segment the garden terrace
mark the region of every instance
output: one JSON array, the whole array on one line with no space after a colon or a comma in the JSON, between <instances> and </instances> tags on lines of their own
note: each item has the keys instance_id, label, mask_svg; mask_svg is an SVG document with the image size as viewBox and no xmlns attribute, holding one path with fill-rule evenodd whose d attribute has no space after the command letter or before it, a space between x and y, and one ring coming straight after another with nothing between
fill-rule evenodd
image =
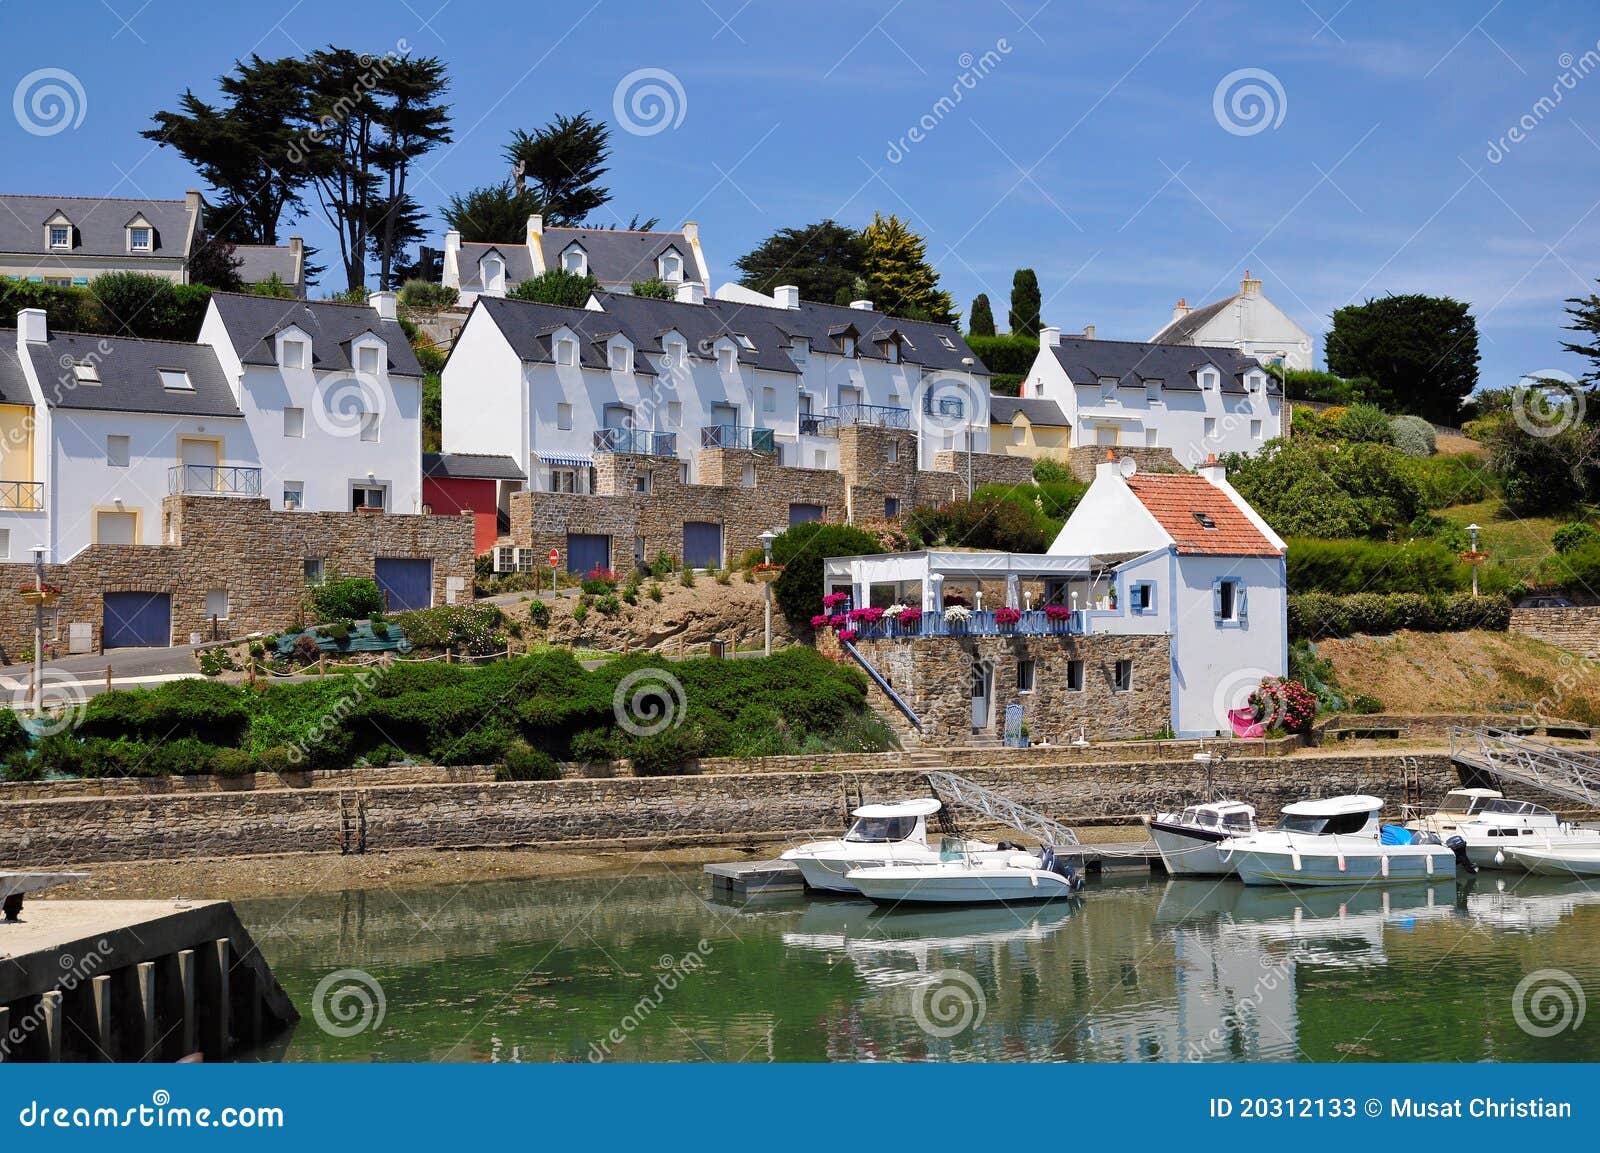
<instances>
[{"instance_id":1,"label":"garden terrace","mask_svg":"<svg viewBox=\"0 0 1600 1153\"><path fill-rule=\"evenodd\" d=\"M829 613L856 612L850 624L865 636L995 635L1003 632L1036 635L1083 634L1087 628L1086 616L1078 607L1080 596L1085 607L1093 603L1095 564L1087 557L999 552L930 551L828 558L823 565L824 592L831 598L848 597L848 606L828 605ZM916 615L871 611L898 607L916 609ZM987 594L992 606L983 606Z\"/></svg>"}]
</instances>

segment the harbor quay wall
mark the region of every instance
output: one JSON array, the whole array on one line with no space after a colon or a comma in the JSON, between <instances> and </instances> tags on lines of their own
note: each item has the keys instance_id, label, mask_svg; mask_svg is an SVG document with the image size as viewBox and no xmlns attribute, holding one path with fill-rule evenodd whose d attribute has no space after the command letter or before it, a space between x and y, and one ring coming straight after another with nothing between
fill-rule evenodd
<instances>
[{"instance_id":1,"label":"harbor quay wall","mask_svg":"<svg viewBox=\"0 0 1600 1153\"><path fill-rule=\"evenodd\" d=\"M97 861L451 848L575 845L638 848L720 843L737 844L839 828L856 804L927 794L928 785L917 769L895 768L739 775L575 779L547 782L468 783L141 796L80 797L0 803L0 864L38 869ZM963 775L1069 823L1122 822L1200 792L1205 778L1193 763L1168 762L967 768ZM1213 770L1216 791L1249 800L1267 815L1296 798L1363 792L1389 798L1396 816L1407 762L1396 754L1232 758ZM1459 782L1455 768L1444 753L1411 754L1425 796L1436 797Z\"/></svg>"}]
</instances>

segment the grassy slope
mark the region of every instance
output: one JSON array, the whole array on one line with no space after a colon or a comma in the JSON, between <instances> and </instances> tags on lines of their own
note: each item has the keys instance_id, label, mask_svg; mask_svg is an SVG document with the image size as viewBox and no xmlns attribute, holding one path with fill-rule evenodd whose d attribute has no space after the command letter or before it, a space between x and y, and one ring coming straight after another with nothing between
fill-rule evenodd
<instances>
[{"instance_id":1,"label":"grassy slope","mask_svg":"<svg viewBox=\"0 0 1600 1153\"><path fill-rule=\"evenodd\" d=\"M1582 663L1575 655L1520 634L1490 632L1422 633L1405 631L1387 636L1360 636L1319 641L1316 652L1333 663L1339 683L1376 697L1388 712L1414 713L1501 710L1528 712L1539 702L1546 715L1600 725L1600 669Z\"/></svg>"}]
</instances>

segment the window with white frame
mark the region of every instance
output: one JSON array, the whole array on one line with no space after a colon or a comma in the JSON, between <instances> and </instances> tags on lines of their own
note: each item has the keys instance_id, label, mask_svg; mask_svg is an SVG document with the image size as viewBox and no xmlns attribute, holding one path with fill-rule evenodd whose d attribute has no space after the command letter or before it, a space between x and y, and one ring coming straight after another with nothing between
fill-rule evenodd
<instances>
[{"instance_id":1,"label":"window with white frame","mask_svg":"<svg viewBox=\"0 0 1600 1153\"><path fill-rule=\"evenodd\" d=\"M129 229L129 246L131 251L138 252L150 252L152 245L152 231L149 227L137 226Z\"/></svg>"},{"instance_id":2,"label":"window with white frame","mask_svg":"<svg viewBox=\"0 0 1600 1153\"><path fill-rule=\"evenodd\" d=\"M849 335L842 336L841 345L843 355L847 357L854 357L856 354L856 342L854 337Z\"/></svg>"},{"instance_id":3,"label":"window with white frame","mask_svg":"<svg viewBox=\"0 0 1600 1153\"><path fill-rule=\"evenodd\" d=\"M1214 439L1217 435L1217 419L1214 417L1204 417L1204 436L1208 439Z\"/></svg>"},{"instance_id":4,"label":"window with white frame","mask_svg":"<svg viewBox=\"0 0 1600 1153\"><path fill-rule=\"evenodd\" d=\"M648 471L641 471L635 474L635 492L642 495L646 495L650 494L652 487L652 473Z\"/></svg>"},{"instance_id":5,"label":"window with white frame","mask_svg":"<svg viewBox=\"0 0 1600 1153\"><path fill-rule=\"evenodd\" d=\"M283 411L283 435L288 438L304 438L305 418L304 409L299 407L286 407Z\"/></svg>"},{"instance_id":6,"label":"window with white frame","mask_svg":"<svg viewBox=\"0 0 1600 1153\"><path fill-rule=\"evenodd\" d=\"M357 349L357 372L374 378L380 374L380 350L374 346L362 346Z\"/></svg>"},{"instance_id":7,"label":"window with white frame","mask_svg":"<svg viewBox=\"0 0 1600 1153\"><path fill-rule=\"evenodd\" d=\"M304 481L285 481L283 485L283 509L290 511L295 511L303 509L305 504L304 489Z\"/></svg>"},{"instance_id":8,"label":"window with white frame","mask_svg":"<svg viewBox=\"0 0 1600 1153\"><path fill-rule=\"evenodd\" d=\"M72 368L75 384L90 385L97 385L101 383L98 373L97 365L91 359L73 362Z\"/></svg>"},{"instance_id":9,"label":"window with white frame","mask_svg":"<svg viewBox=\"0 0 1600 1153\"><path fill-rule=\"evenodd\" d=\"M183 369L172 369L162 368L157 370L163 388L167 390L193 392L194 390L187 371Z\"/></svg>"},{"instance_id":10,"label":"window with white frame","mask_svg":"<svg viewBox=\"0 0 1600 1153\"><path fill-rule=\"evenodd\" d=\"M1117 404L1117 397L1118 379L1114 377L1100 377L1099 382L1101 404Z\"/></svg>"},{"instance_id":11,"label":"window with white frame","mask_svg":"<svg viewBox=\"0 0 1600 1153\"><path fill-rule=\"evenodd\" d=\"M304 560L303 568L305 583L309 586L321 585L326 580L326 558L320 557L309 557Z\"/></svg>"},{"instance_id":12,"label":"window with white frame","mask_svg":"<svg viewBox=\"0 0 1600 1153\"><path fill-rule=\"evenodd\" d=\"M683 262L681 257L676 251L669 251L662 254L658 263L659 276L663 281L681 281L683 277Z\"/></svg>"},{"instance_id":13,"label":"window with white frame","mask_svg":"<svg viewBox=\"0 0 1600 1153\"><path fill-rule=\"evenodd\" d=\"M1137 581L1130 586L1130 609L1132 613L1140 615L1154 613L1155 609L1155 583L1150 581Z\"/></svg>"},{"instance_id":14,"label":"window with white frame","mask_svg":"<svg viewBox=\"0 0 1600 1153\"><path fill-rule=\"evenodd\" d=\"M563 337L556 342L556 363L560 366L574 366L577 362L577 341L569 337Z\"/></svg>"},{"instance_id":15,"label":"window with white frame","mask_svg":"<svg viewBox=\"0 0 1600 1153\"><path fill-rule=\"evenodd\" d=\"M571 430L573 426L573 406L569 403L561 402L556 405L556 421L558 430Z\"/></svg>"},{"instance_id":16,"label":"window with white frame","mask_svg":"<svg viewBox=\"0 0 1600 1153\"><path fill-rule=\"evenodd\" d=\"M125 468L129 467L131 442L129 435L115 434L106 436L106 461L108 466L116 468Z\"/></svg>"},{"instance_id":17,"label":"window with white frame","mask_svg":"<svg viewBox=\"0 0 1600 1153\"><path fill-rule=\"evenodd\" d=\"M757 476L755 464L747 462L744 466L742 472L742 486L745 488L755 488L757 483Z\"/></svg>"},{"instance_id":18,"label":"window with white frame","mask_svg":"<svg viewBox=\"0 0 1600 1153\"><path fill-rule=\"evenodd\" d=\"M505 290L504 263L497 257L485 257L480 264L480 277L485 290L491 293L501 293Z\"/></svg>"},{"instance_id":19,"label":"window with white frame","mask_svg":"<svg viewBox=\"0 0 1600 1153\"><path fill-rule=\"evenodd\" d=\"M1208 390L1217 390L1220 386L1220 374L1216 369L1208 368L1201 371L1200 380L1201 387Z\"/></svg>"},{"instance_id":20,"label":"window with white frame","mask_svg":"<svg viewBox=\"0 0 1600 1153\"><path fill-rule=\"evenodd\" d=\"M1035 662L1030 659L1017 661L1017 693L1030 693L1034 691L1035 669Z\"/></svg>"},{"instance_id":21,"label":"window with white frame","mask_svg":"<svg viewBox=\"0 0 1600 1153\"><path fill-rule=\"evenodd\" d=\"M762 408L764 413L771 414L775 414L777 410L777 390L772 387L764 387L762 395Z\"/></svg>"},{"instance_id":22,"label":"window with white frame","mask_svg":"<svg viewBox=\"0 0 1600 1153\"><path fill-rule=\"evenodd\" d=\"M804 366L809 360L809 342L802 338L797 338L791 341L790 352L790 359L798 366Z\"/></svg>"},{"instance_id":23,"label":"window with white frame","mask_svg":"<svg viewBox=\"0 0 1600 1153\"><path fill-rule=\"evenodd\" d=\"M1159 433L1157 428L1151 427L1145 429L1145 443L1146 447L1158 447L1159 441Z\"/></svg>"},{"instance_id":24,"label":"window with white frame","mask_svg":"<svg viewBox=\"0 0 1600 1153\"><path fill-rule=\"evenodd\" d=\"M578 492L577 477L577 470L570 468L551 468L550 473L550 489L551 493L574 494Z\"/></svg>"},{"instance_id":25,"label":"window with white frame","mask_svg":"<svg viewBox=\"0 0 1600 1153\"><path fill-rule=\"evenodd\" d=\"M351 511L383 511L386 507L387 486L360 484L351 486Z\"/></svg>"},{"instance_id":26,"label":"window with white frame","mask_svg":"<svg viewBox=\"0 0 1600 1153\"><path fill-rule=\"evenodd\" d=\"M1018 446L1024 445L1026 440L1026 428L1022 425L1013 425L1011 436L1012 444Z\"/></svg>"},{"instance_id":27,"label":"window with white frame","mask_svg":"<svg viewBox=\"0 0 1600 1153\"><path fill-rule=\"evenodd\" d=\"M70 247L71 239L71 225L51 225L48 230L48 239L49 247L53 249L65 249Z\"/></svg>"},{"instance_id":28,"label":"window with white frame","mask_svg":"<svg viewBox=\"0 0 1600 1153\"><path fill-rule=\"evenodd\" d=\"M205 602L205 619L227 620L229 615L229 595L227 589L213 589L207 591Z\"/></svg>"},{"instance_id":29,"label":"window with white frame","mask_svg":"<svg viewBox=\"0 0 1600 1153\"><path fill-rule=\"evenodd\" d=\"M825 469L827 466L827 455L826 450L814 450L813 459L813 467L816 469Z\"/></svg>"},{"instance_id":30,"label":"window with white frame","mask_svg":"<svg viewBox=\"0 0 1600 1153\"><path fill-rule=\"evenodd\" d=\"M1145 382L1146 405L1158 405L1163 403L1163 382L1159 380L1150 380Z\"/></svg>"},{"instance_id":31,"label":"window with white frame","mask_svg":"<svg viewBox=\"0 0 1600 1153\"><path fill-rule=\"evenodd\" d=\"M679 338L674 337L664 341L664 361L666 368L677 369L686 367L688 363L688 347L686 342Z\"/></svg>"},{"instance_id":32,"label":"window with white frame","mask_svg":"<svg viewBox=\"0 0 1600 1153\"><path fill-rule=\"evenodd\" d=\"M670 428L681 428L683 424L683 407L680 401L669 401L667 405L667 423Z\"/></svg>"},{"instance_id":33,"label":"window with white frame","mask_svg":"<svg viewBox=\"0 0 1600 1153\"><path fill-rule=\"evenodd\" d=\"M1246 591L1242 581L1236 578L1221 578L1213 583L1213 608L1214 620L1218 625L1243 624L1247 618Z\"/></svg>"},{"instance_id":34,"label":"window with white frame","mask_svg":"<svg viewBox=\"0 0 1600 1153\"><path fill-rule=\"evenodd\" d=\"M731 373L735 371L737 363L737 350L729 345L718 349L718 358L721 371L725 373Z\"/></svg>"},{"instance_id":35,"label":"window with white frame","mask_svg":"<svg viewBox=\"0 0 1600 1153\"><path fill-rule=\"evenodd\" d=\"M900 358L899 355L899 346L895 341L891 340L885 343L884 349L886 358L889 363L898 363Z\"/></svg>"},{"instance_id":36,"label":"window with white frame","mask_svg":"<svg viewBox=\"0 0 1600 1153\"><path fill-rule=\"evenodd\" d=\"M626 345L620 343L611 345L609 351L609 363L611 371L619 373L630 373L632 369L632 349Z\"/></svg>"},{"instance_id":37,"label":"window with white frame","mask_svg":"<svg viewBox=\"0 0 1600 1153\"><path fill-rule=\"evenodd\" d=\"M894 464L898 462L899 458L899 442L896 440L890 440L887 445L886 452L887 463Z\"/></svg>"},{"instance_id":38,"label":"window with white frame","mask_svg":"<svg viewBox=\"0 0 1600 1153\"><path fill-rule=\"evenodd\" d=\"M303 339L285 338L281 343L280 362L281 366L288 369L303 369L307 367L308 359L308 345Z\"/></svg>"},{"instance_id":39,"label":"window with white frame","mask_svg":"<svg viewBox=\"0 0 1600 1153\"><path fill-rule=\"evenodd\" d=\"M360 424L360 439L364 442L378 442L380 438L380 414L376 412L362 412Z\"/></svg>"},{"instance_id":40,"label":"window with white frame","mask_svg":"<svg viewBox=\"0 0 1600 1153\"><path fill-rule=\"evenodd\" d=\"M1263 433L1263 422L1259 419L1253 419L1250 423L1250 432L1252 439L1258 440L1262 439Z\"/></svg>"},{"instance_id":41,"label":"window with white frame","mask_svg":"<svg viewBox=\"0 0 1600 1153\"><path fill-rule=\"evenodd\" d=\"M586 254L582 248L575 245L565 250L562 255L562 266L565 271L578 275L587 275L587 259Z\"/></svg>"}]
</instances>

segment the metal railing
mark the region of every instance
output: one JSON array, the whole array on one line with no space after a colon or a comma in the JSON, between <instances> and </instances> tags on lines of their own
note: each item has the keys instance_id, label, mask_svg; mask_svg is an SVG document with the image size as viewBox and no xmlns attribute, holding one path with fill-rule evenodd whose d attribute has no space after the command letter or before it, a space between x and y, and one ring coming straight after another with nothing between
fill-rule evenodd
<instances>
[{"instance_id":1,"label":"metal railing","mask_svg":"<svg viewBox=\"0 0 1600 1153\"><path fill-rule=\"evenodd\" d=\"M865 426L892 429L907 429L911 427L910 412L908 408L857 403L829 407L824 410L827 416L835 418L839 425Z\"/></svg>"},{"instance_id":2,"label":"metal railing","mask_svg":"<svg viewBox=\"0 0 1600 1153\"><path fill-rule=\"evenodd\" d=\"M238 466L176 465L168 469L169 495L209 495L259 497L262 491L262 469L258 467Z\"/></svg>"},{"instance_id":3,"label":"metal railing","mask_svg":"<svg viewBox=\"0 0 1600 1153\"><path fill-rule=\"evenodd\" d=\"M921 731L922 722L910 706L893 688L877 669L849 642L842 642L842 649L859 664L872 680L914 727Z\"/></svg>"},{"instance_id":4,"label":"metal railing","mask_svg":"<svg viewBox=\"0 0 1600 1153\"><path fill-rule=\"evenodd\" d=\"M936 397L930 393L923 397L922 410L923 414L958 420L963 419L965 410L964 399L959 396L950 396Z\"/></svg>"},{"instance_id":5,"label":"metal railing","mask_svg":"<svg viewBox=\"0 0 1600 1153\"><path fill-rule=\"evenodd\" d=\"M1060 847L1079 845L1078 837L1072 829L1051 818L1008 797L948 771L934 770L925 774L928 783L945 806L958 806L982 816L993 823L1008 827L1045 845Z\"/></svg>"},{"instance_id":6,"label":"metal railing","mask_svg":"<svg viewBox=\"0 0 1600 1153\"><path fill-rule=\"evenodd\" d=\"M15 511L44 511L43 483L32 481L0 481L0 510Z\"/></svg>"},{"instance_id":7,"label":"metal railing","mask_svg":"<svg viewBox=\"0 0 1600 1153\"><path fill-rule=\"evenodd\" d=\"M820 436L829 437L836 436L840 423L838 417L825 414L802 413L798 419L800 436Z\"/></svg>"},{"instance_id":8,"label":"metal railing","mask_svg":"<svg viewBox=\"0 0 1600 1153\"><path fill-rule=\"evenodd\" d=\"M658 456L677 456L676 433L622 428L602 428L593 433L594 450L598 452Z\"/></svg>"},{"instance_id":9,"label":"metal railing","mask_svg":"<svg viewBox=\"0 0 1600 1153\"><path fill-rule=\"evenodd\" d=\"M918 637L1021 635L1027 636L1084 635L1088 633L1087 617L1083 610L1072 610L1069 614L1054 619L1043 610L1021 611L1020 619L1010 624L996 622L993 610L971 611L966 622L947 621L942 611L923 612L913 623L907 624L888 618L872 621L859 620L849 623L861 639L913 638Z\"/></svg>"},{"instance_id":10,"label":"metal railing","mask_svg":"<svg viewBox=\"0 0 1600 1153\"><path fill-rule=\"evenodd\" d=\"M1600 758L1532 740L1509 731L1490 727L1476 728L1456 727L1450 731L1450 755L1452 760L1500 778L1515 781L1589 807L1600 805Z\"/></svg>"},{"instance_id":11,"label":"metal railing","mask_svg":"<svg viewBox=\"0 0 1600 1153\"><path fill-rule=\"evenodd\" d=\"M776 452L774 430L740 425L712 425L701 428L701 448L743 449L764 452Z\"/></svg>"}]
</instances>

